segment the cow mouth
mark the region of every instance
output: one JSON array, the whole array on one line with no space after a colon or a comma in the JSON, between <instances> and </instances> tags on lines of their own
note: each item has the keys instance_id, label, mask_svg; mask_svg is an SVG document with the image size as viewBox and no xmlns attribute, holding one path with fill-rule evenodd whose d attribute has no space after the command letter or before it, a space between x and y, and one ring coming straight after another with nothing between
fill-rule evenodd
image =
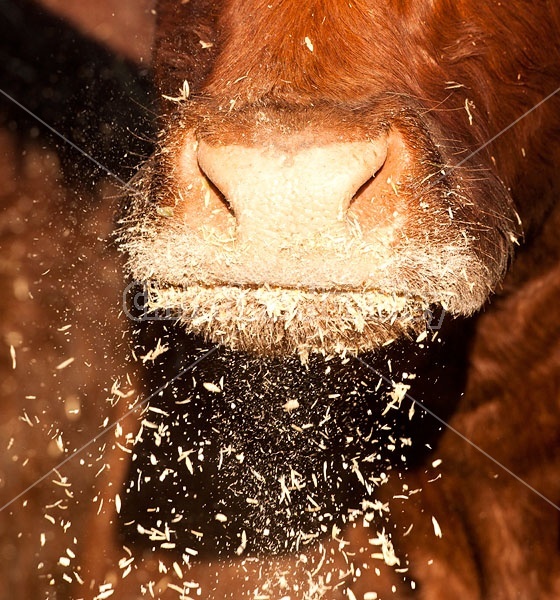
<instances>
[{"instance_id":1,"label":"cow mouth","mask_svg":"<svg viewBox=\"0 0 560 600\"><path fill-rule=\"evenodd\" d=\"M225 147L184 124L165 143L161 152L149 162L137 180L124 217L119 242L127 257L127 271L136 281L150 281L147 308L153 312L173 312L188 332L236 350L265 356L298 355L305 362L310 354L353 355L374 351L396 339L417 336L426 331L426 310L439 304L454 315L469 315L480 309L505 272L512 242L511 220L476 204L486 187L489 195L506 192L494 181L482 181L479 189L465 183L462 171L444 169L445 160L422 127L420 119L373 130L372 140L354 135L340 143L326 130L314 154L301 142L301 152L289 152L290 135L275 130L275 140L251 139L244 145L229 141ZM351 167L358 163L360 177L341 192L328 173L342 147ZM304 159L314 160L327 183L317 186ZM224 166L230 177L222 182L219 166ZM227 166L230 155L239 171ZM367 174L359 169L364 155ZM296 131L301 139L308 127ZM264 177L272 171L278 178Z\"/></svg>"},{"instance_id":2,"label":"cow mouth","mask_svg":"<svg viewBox=\"0 0 560 600\"><path fill-rule=\"evenodd\" d=\"M233 350L268 356L296 355L306 363L310 354L337 355L356 355L377 349L403 337L419 337L426 329L429 304L425 299L374 290L319 290L284 288L266 286L250 287L230 285L206 286L198 284L183 286L162 285L147 283L147 309L156 315L161 311L171 311L188 332L225 346Z\"/></svg>"}]
</instances>

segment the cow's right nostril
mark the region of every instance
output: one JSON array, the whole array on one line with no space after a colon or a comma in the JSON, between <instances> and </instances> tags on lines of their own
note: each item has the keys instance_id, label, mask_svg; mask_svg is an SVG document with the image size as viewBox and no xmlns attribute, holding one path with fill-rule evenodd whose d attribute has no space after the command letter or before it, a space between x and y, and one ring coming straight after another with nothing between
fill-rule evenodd
<instances>
[{"instance_id":1,"label":"cow's right nostril","mask_svg":"<svg viewBox=\"0 0 560 600\"><path fill-rule=\"evenodd\" d=\"M244 241L260 239L265 233L268 240L283 240L296 236L299 240L312 237L317 233L339 232L345 227L346 213L352 199L361 187L373 177L382 166L387 156L387 139L384 137L374 141L340 142L321 145L303 145L300 140L294 140L293 147L285 139L280 143L270 142L267 146L212 145L204 141L199 142L197 153L199 167L231 207L236 220L237 238Z\"/></svg>"},{"instance_id":2,"label":"cow's right nostril","mask_svg":"<svg viewBox=\"0 0 560 600\"><path fill-rule=\"evenodd\" d=\"M205 178L205 182L216 200L218 200L227 210L230 215L235 218L235 214L232 205L228 199L212 179L208 177L206 173L201 169L202 174Z\"/></svg>"}]
</instances>

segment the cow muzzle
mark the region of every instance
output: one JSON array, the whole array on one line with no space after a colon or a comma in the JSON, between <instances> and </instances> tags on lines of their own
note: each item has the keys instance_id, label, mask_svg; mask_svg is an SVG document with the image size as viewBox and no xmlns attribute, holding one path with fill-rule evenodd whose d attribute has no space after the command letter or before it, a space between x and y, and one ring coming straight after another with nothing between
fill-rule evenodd
<instances>
[{"instance_id":1,"label":"cow muzzle","mask_svg":"<svg viewBox=\"0 0 560 600\"><path fill-rule=\"evenodd\" d=\"M234 349L274 355L298 353L303 360L311 353L341 354L369 352L406 335L416 336L426 329L425 312L430 305L441 304L453 313L467 314L478 308L489 290L480 288L482 267L470 248L470 236L461 219L455 219L457 193L451 193L453 182L445 178L437 150L419 126L412 137L399 125L357 130L341 127L337 131L313 127L245 127L243 122L236 125L177 126L144 172L121 238L129 256L128 269L135 279L150 281L150 309L173 308L189 331Z\"/></svg>"}]
</instances>

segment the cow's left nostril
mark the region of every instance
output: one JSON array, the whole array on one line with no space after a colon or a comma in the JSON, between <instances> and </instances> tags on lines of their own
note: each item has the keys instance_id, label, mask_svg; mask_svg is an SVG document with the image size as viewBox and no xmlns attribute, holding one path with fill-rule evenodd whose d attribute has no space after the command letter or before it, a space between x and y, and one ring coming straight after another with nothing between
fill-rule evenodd
<instances>
[{"instance_id":1,"label":"cow's left nostril","mask_svg":"<svg viewBox=\"0 0 560 600\"><path fill-rule=\"evenodd\" d=\"M237 238L242 241L251 241L266 236L268 240L284 240L289 237L311 237L315 234L338 232L345 227L346 212L354 196L380 169L387 157L387 138L383 137L373 141L339 142L321 144L304 144L301 139L272 141L266 145L245 146L233 144L225 145L213 145L201 140L197 152L198 163L201 170L230 206L236 220Z\"/></svg>"}]
</instances>

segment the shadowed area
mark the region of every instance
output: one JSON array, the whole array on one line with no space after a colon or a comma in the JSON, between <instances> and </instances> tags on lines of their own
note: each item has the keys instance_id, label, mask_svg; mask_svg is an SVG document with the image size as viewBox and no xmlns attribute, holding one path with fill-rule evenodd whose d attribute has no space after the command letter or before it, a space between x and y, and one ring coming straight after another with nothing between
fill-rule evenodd
<instances>
[{"instance_id":1,"label":"shadowed area","mask_svg":"<svg viewBox=\"0 0 560 600\"><path fill-rule=\"evenodd\" d=\"M303 551L305 546L366 514L384 523L383 509L372 510L377 487L386 483L389 472L418 464L434 444L441 426L407 398L406 393L446 415L451 414L464 384L459 369L466 340L463 328L448 322L446 342L402 342L388 350L358 358L312 356L306 366L297 358L265 358L221 349L177 379L148 402L135 444L119 515L124 543L155 549L159 548L192 557L229 556ZM147 369L148 389L155 390L176 373L180 373L209 349L172 324L150 323L143 331L152 333L145 340L158 340ZM138 356L148 356L149 346L134 349ZM454 350L454 360L443 363L443 356Z\"/></svg>"},{"instance_id":2,"label":"shadowed area","mask_svg":"<svg viewBox=\"0 0 560 600\"><path fill-rule=\"evenodd\" d=\"M120 178L126 181L136 171L138 164L150 154L152 147L153 114L151 110L153 99L151 82L148 69L137 64L76 30L63 19L52 15L32 0L3 0L0 6L0 77L1 89ZM105 172L4 96L0 94L0 106L3 118L11 129L20 131L23 135L37 137L39 131L44 131L48 139L56 146L66 177L81 186L94 184Z\"/></svg>"}]
</instances>

